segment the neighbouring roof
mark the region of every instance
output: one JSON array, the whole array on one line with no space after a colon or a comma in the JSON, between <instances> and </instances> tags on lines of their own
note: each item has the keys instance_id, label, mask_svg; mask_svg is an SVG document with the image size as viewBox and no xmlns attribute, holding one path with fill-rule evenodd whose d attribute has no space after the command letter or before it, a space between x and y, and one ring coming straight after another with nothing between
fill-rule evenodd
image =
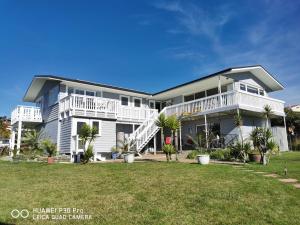
<instances>
[{"instance_id":1,"label":"neighbouring roof","mask_svg":"<svg viewBox=\"0 0 300 225\"><path fill-rule=\"evenodd\" d=\"M112 89L119 92L128 94L133 93L137 94L141 96L150 97L157 99L161 97L168 96L177 93L181 90L194 87L197 83L202 82L205 80L209 81L210 80L214 82L212 78L216 79L220 75L232 75L245 72L250 72L258 79L262 82L272 91L282 90L285 87L261 65L253 65L255 66L234 67L230 68L208 75L202 77L164 90L154 93L153 94L141 91L125 88L104 84L93 82L76 79L72 79L59 76L51 75L36 75L33 79L23 98L24 101L34 101L39 93L42 87L47 80L62 82L80 83L81 84L91 86L101 87L105 89Z\"/></svg>"}]
</instances>

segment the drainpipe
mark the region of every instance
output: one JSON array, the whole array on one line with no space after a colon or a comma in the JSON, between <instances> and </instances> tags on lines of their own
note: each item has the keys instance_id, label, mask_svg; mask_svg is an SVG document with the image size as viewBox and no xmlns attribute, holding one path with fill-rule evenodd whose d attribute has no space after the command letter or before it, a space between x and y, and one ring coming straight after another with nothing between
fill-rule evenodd
<instances>
[{"instance_id":1,"label":"drainpipe","mask_svg":"<svg viewBox=\"0 0 300 225\"><path fill-rule=\"evenodd\" d=\"M206 143L206 147L208 150L208 133L207 122L207 118L205 113L204 117L205 121L205 129Z\"/></svg>"}]
</instances>

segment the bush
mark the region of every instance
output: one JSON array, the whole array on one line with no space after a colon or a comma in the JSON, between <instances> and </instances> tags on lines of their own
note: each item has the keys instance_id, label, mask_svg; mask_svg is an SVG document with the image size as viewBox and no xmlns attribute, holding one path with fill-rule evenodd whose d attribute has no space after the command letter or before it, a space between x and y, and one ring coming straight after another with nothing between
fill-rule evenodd
<instances>
[{"instance_id":1,"label":"bush","mask_svg":"<svg viewBox=\"0 0 300 225\"><path fill-rule=\"evenodd\" d=\"M84 164L89 162L90 160L94 155L93 150L93 146L89 145L86 151L84 152L83 157L82 163L84 163Z\"/></svg>"},{"instance_id":2,"label":"bush","mask_svg":"<svg viewBox=\"0 0 300 225\"><path fill-rule=\"evenodd\" d=\"M219 160L224 161L222 160L226 161L230 161L232 158L231 154L231 150L229 149L219 149L212 151L210 154L211 159Z\"/></svg>"},{"instance_id":3,"label":"bush","mask_svg":"<svg viewBox=\"0 0 300 225\"><path fill-rule=\"evenodd\" d=\"M200 151L197 150L193 150L189 153L188 154L186 158L189 159L195 159L197 155L201 154Z\"/></svg>"},{"instance_id":4,"label":"bush","mask_svg":"<svg viewBox=\"0 0 300 225\"><path fill-rule=\"evenodd\" d=\"M57 151L56 144L54 144L50 139L47 139L43 140L41 144L42 148L48 155L48 157L51 157L55 155Z\"/></svg>"},{"instance_id":5,"label":"bush","mask_svg":"<svg viewBox=\"0 0 300 225\"><path fill-rule=\"evenodd\" d=\"M172 154L176 152L175 147L173 145L169 144L165 144L162 149L163 151L166 155L167 161L173 160L172 159Z\"/></svg>"}]
</instances>

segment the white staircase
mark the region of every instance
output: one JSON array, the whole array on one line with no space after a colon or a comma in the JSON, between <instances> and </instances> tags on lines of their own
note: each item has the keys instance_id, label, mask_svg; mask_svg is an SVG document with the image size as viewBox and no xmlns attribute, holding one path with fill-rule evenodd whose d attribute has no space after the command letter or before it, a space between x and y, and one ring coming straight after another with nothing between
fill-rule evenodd
<instances>
[{"instance_id":1,"label":"white staircase","mask_svg":"<svg viewBox=\"0 0 300 225\"><path fill-rule=\"evenodd\" d=\"M159 115L166 112L165 111L166 108L164 108L159 114L156 109L134 132L129 136L130 140L135 140L136 145L136 149L138 153L141 151L154 136L159 130L160 128L156 126L155 122Z\"/></svg>"}]
</instances>

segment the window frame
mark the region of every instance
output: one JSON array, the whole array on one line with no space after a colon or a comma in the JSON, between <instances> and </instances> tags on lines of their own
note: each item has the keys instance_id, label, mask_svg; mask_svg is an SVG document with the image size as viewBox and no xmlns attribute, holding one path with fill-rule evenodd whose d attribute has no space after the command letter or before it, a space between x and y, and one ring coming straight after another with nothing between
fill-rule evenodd
<instances>
[{"instance_id":1,"label":"window frame","mask_svg":"<svg viewBox=\"0 0 300 225\"><path fill-rule=\"evenodd\" d=\"M128 106L126 107L130 106L130 96L122 95L120 95L120 98L119 98L121 106ZM127 98L128 102L128 104L127 105L123 105L122 102L122 98Z\"/></svg>"},{"instance_id":2,"label":"window frame","mask_svg":"<svg viewBox=\"0 0 300 225\"><path fill-rule=\"evenodd\" d=\"M149 104L148 104L150 109L156 109L155 108L155 100L149 100ZM153 104L153 108L151 106L151 102Z\"/></svg>"},{"instance_id":3,"label":"window frame","mask_svg":"<svg viewBox=\"0 0 300 225\"><path fill-rule=\"evenodd\" d=\"M133 97L133 107L140 108L142 108L142 98L137 97ZM135 106L135 100L139 100L140 102L140 106Z\"/></svg>"},{"instance_id":4,"label":"window frame","mask_svg":"<svg viewBox=\"0 0 300 225\"><path fill-rule=\"evenodd\" d=\"M98 130L98 134L95 136L98 136L96 137L101 136L102 132L102 120L98 120L92 119L90 121L90 126L93 127L93 123L96 122L98 122L98 128L99 126Z\"/></svg>"}]
</instances>

